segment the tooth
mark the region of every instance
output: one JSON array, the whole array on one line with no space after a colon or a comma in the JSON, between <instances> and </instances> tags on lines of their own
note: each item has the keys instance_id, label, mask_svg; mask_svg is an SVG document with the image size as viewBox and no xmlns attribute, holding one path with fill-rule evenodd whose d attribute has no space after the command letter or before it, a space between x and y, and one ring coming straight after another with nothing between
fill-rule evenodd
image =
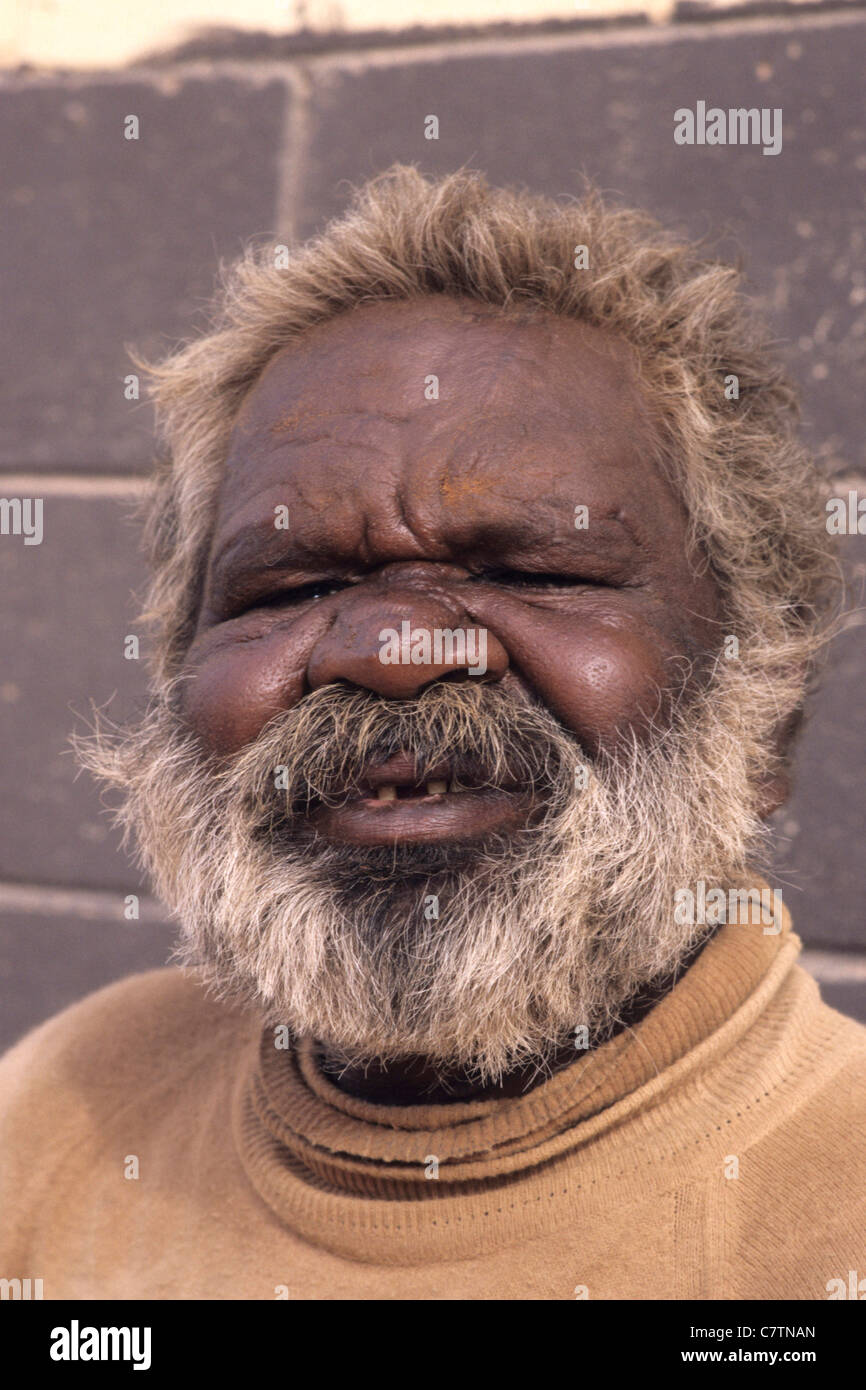
<instances>
[{"instance_id":1,"label":"tooth","mask_svg":"<svg viewBox=\"0 0 866 1390\"><path fill-rule=\"evenodd\" d=\"M387 784L380 786L377 790L377 799L381 801L388 801L397 799L397 792L395 784Z\"/></svg>"},{"instance_id":2,"label":"tooth","mask_svg":"<svg viewBox=\"0 0 866 1390\"><path fill-rule=\"evenodd\" d=\"M426 790L428 795L445 794L448 790L448 786L446 780L433 780L426 783Z\"/></svg>"},{"instance_id":3,"label":"tooth","mask_svg":"<svg viewBox=\"0 0 866 1390\"><path fill-rule=\"evenodd\" d=\"M448 789L449 793L456 793L458 790L456 782L452 782Z\"/></svg>"}]
</instances>

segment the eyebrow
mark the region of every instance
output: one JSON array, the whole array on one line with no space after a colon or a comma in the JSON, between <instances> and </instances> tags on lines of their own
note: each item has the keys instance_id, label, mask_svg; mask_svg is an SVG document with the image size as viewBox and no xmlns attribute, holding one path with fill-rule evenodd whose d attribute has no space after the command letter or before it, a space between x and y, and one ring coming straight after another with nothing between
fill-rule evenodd
<instances>
[{"instance_id":1,"label":"eyebrow","mask_svg":"<svg viewBox=\"0 0 866 1390\"><path fill-rule=\"evenodd\" d=\"M211 557L210 566L212 573L225 569L244 569L253 563L260 567L279 569L287 567L292 556L285 553L298 543L290 532L280 533L275 526L258 521L246 525L231 535L223 542L215 555ZM277 553L272 561L268 559L269 544L272 540Z\"/></svg>"},{"instance_id":2,"label":"eyebrow","mask_svg":"<svg viewBox=\"0 0 866 1390\"><path fill-rule=\"evenodd\" d=\"M266 523L253 521L226 539L209 562L207 583L214 601L223 603L253 588L256 581L266 575L275 576L302 570L316 554L320 555L322 564L331 572L354 567L331 555L305 548L297 538Z\"/></svg>"}]
</instances>

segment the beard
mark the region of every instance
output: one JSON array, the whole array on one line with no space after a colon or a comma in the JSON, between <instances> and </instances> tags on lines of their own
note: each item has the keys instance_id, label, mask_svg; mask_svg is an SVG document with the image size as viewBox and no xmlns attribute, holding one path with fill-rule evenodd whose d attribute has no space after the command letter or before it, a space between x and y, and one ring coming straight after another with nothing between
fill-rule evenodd
<instances>
[{"instance_id":1,"label":"beard","mask_svg":"<svg viewBox=\"0 0 866 1390\"><path fill-rule=\"evenodd\" d=\"M316 691L271 721L254 742L227 761L207 757L185 727L177 708L180 684L167 687L138 728L118 735L99 731L78 745L83 764L123 792L118 818L137 844L140 861L181 924L180 961L197 969L219 996L256 1003L267 1023L319 1041L336 1065L359 1066L421 1056L443 1076L458 1071L484 1085L528 1064L540 1068L580 1030L595 1046L619 1027L632 1000L677 973L711 928L675 922L675 893L698 882L725 888L740 880L763 833L753 785L760 749L746 664L726 663L705 689L674 713L670 725L591 759L548 710L507 685L441 682L400 703L335 684ZM532 793L536 809L523 828L459 844L370 847L330 842L310 831L310 808L341 804L370 767L399 752L414 755L422 771L444 761L479 785L518 787Z\"/></svg>"}]
</instances>

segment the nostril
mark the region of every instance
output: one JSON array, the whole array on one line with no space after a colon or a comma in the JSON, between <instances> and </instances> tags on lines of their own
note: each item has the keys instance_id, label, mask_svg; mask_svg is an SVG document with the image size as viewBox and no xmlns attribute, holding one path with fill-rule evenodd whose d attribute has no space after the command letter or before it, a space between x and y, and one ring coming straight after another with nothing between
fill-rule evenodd
<instances>
[{"instance_id":1,"label":"nostril","mask_svg":"<svg viewBox=\"0 0 866 1390\"><path fill-rule=\"evenodd\" d=\"M303 682L303 694L308 695L326 686L335 687L354 692L360 687L348 679L326 672L315 672L311 674L309 667L304 673ZM326 679L321 679L322 675Z\"/></svg>"},{"instance_id":2,"label":"nostril","mask_svg":"<svg viewBox=\"0 0 866 1390\"><path fill-rule=\"evenodd\" d=\"M467 668L463 667L444 673L430 683L446 682L450 683L457 682L461 683L470 678L470 674ZM478 677L472 677L472 679L478 679Z\"/></svg>"}]
</instances>

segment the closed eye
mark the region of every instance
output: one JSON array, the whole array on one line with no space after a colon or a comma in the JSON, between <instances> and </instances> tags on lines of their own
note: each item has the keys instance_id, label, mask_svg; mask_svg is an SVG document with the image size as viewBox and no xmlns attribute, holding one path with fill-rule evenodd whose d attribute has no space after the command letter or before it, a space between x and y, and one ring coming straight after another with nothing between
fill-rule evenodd
<instances>
[{"instance_id":1,"label":"closed eye","mask_svg":"<svg viewBox=\"0 0 866 1390\"><path fill-rule=\"evenodd\" d=\"M544 573L528 572L505 568L491 568L472 575L473 580L496 584L505 587L544 590L583 587L612 587L604 581L588 579L583 576L575 576L558 573ZM312 581L303 585L277 590L256 598L239 612L271 608L295 606L326 597L352 586L353 581L334 577Z\"/></svg>"},{"instance_id":2,"label":"closed eye","mask_svg":"<svg viewBox=\"0 0 866 1390\"><path fill-rule=\"evenodd\" d=\"M313 581L304 585L275 591L255 600L251 607L258 608L266 607L287 606L326 597L350 586L350 580L330 579Z\"/></svg>"},{"instance_id":3,"label":"closed eye","mask_svg":"<svg viewBox=\"0 0 866 1390\"><path fill-rule=\"evenodd\" d=\"M585 586L610 587L605 581L589 579L584 576L576 576L557 573L544 573L528 572L505 568L484 570L472 577L478 580L510 587L535 588L560 588Z\"/></svg>"}]
</instances>

